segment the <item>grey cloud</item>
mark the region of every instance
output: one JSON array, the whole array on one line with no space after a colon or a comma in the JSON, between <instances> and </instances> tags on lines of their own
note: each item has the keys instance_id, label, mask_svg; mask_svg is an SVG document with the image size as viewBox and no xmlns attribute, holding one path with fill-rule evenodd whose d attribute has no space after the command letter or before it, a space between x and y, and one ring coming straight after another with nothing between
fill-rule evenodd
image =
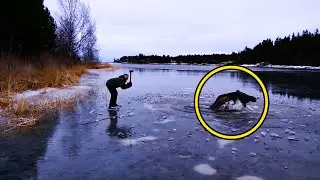
<instances>
[{"instance_id":1,"label":"grey cloud","mask_svg":"<svg viewBox=\"0 0 320 180\"><path fill-rule=\"evenodd\" d=\"M297 0L270 0L266 1L246 0L239 1L229 0L160 0L156 1L144 0L118 0L114 1L108 0L89 0L92 11L92 15L97 24L97 35L102 57L119 57L123 55L131 55L140 53L149 54L168 54L172 55L185 54L221 53L222 52L228 53L241 50L246 46L251 47L265 38L270 38L274 39L279 36L281 37L307 29L314 30L320 26L320 22L317 18L320 14L317 7L320 7L320 1L315 0L311 1ZM57 5L51 0L46 0L45 3L51 11L57 11Z\"/></svg>"}]
</instances>

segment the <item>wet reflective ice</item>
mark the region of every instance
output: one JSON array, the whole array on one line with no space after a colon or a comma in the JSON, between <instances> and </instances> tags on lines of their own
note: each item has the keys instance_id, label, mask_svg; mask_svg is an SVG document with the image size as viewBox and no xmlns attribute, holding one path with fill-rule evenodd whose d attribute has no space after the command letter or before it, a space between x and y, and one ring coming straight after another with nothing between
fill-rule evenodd
<instances>
[{"instance_id":1,"label":"wet reflective ice","mask_svg":"<svg viewBox=\"0 0 320 180\"><path fill-rule=\"evenodd\" d=\"M196 86L201 79L212 67L208 66L161 66L139 65L121 65L121 69L114 72L95 70L84 76L81 82L84 85L94 86L96 93L70 111L61 112L52 117L48 117L38 127L15 134L15 137L2 137L0 143L0 179L14 179L18 177L25 179L147 179L313 179L319 179L320 155L319 134L320 102L319 73L302 71L278 71L253 69L267 86L270 98L270 106L268 115L261 128L245 139L233 141L220 139L208 133L200 124L195 115L193 100ZM246 75L236 72L226 72L215 76L206 83L201 92L200 101L201 114L210 127L227 134L238 134L247 130L255 125L261 114L264 104L262 93L255 81ZM257 102L251 103L245 108L238 104L234 107L236 111L214 113L205 108L221 94L238 90L259 98ZM134 70L132 78L133 84L131 89L124 91L119 89L118 103L122 106L119 111L108 111L109 95L104 83L108 78L129 72L130 68Z\"/></svg>"}]
</instances>

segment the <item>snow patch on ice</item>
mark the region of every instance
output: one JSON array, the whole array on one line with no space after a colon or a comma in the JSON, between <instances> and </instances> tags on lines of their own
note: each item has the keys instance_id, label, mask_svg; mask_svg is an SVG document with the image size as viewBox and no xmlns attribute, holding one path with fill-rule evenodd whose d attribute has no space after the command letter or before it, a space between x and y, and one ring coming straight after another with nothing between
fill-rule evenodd
<instances>
[{"instance_id":1,"label":"snow patch on ice","mask_svg":"<svg viewBox=\"0 0 320 180\"><path fill-rule=\"evenodd\" d=\"M155 122L153 123L160 124L164 124L175 121L176 120L168 119L163 119L165 120Z\"/></svg>"},{"instance_id":2,"label":"snow patch on ice","mask_svg":"<svg viewBox=\"0 0 320 180\"><path fill-rule=\"evenodd\" d=\"M128 146L132 145L136 145L142 142L151 141L158 139L156 138L158 137L151 136L147 136L145 137L141 137L133 139L128 139L120 140L123 145Z\"/></svg>"},{"instance_id":3,"label":"snow patch on ice","mask_svg":"<svg viewBox=\"0 0 320 180\"><path fill-rule=\"evenodd\" d=\"M264 180L262 178L254 176L240 176L242 177L237 177L236 180Z\"/></svg>"},{"instance_id":4,"label":"snow patch on ice","mask_svg":"<svg viewBox=\"0 0 320 180\"><path fill-rule=\"evenodd\" d=\"M185 88L184 87L183 92L191 92L189 93L194 92L195 89L193 88Z\"/></svg>"},{"instance_id":5,"label":"snow patch on ice","mask_svg":"<svg viewBox=\"0 0 320 180\"><path fill-rule=\"evenodd\" d=\"M156 129L152 129L153 132L159 132L161 130L154 128Z\"/></svg>"},{"instance_id":6,"label":"snow patch on ice","mask_svg":"<svg viewBox=\"0 0 320 180\"><path fill-rule=\"evenodd\" d=\"M233 143L235 141L231 140L228 140L220 139L217 141L219 145L220 150L221 149L228 145L229 144Z\"/></svg>"},{"instance_id":7,"label":"snow patch on ice","mask_svg":"<svg viewBox=\"0 0 320 180\"><path fill-rule=\"evenodd\" d=\"M36 90L28 90L21 93L17 93L11 96L11 97L14 102L13 108L14 108L18 107L18 103L21 102L27 103L35 105L41 105L41 103L59 100L78 99L87 96L92 89L90 86L72 86L74 87L58 88L44 88ZM9 120L3 118L0 118L0 124L7 123L8 121Z\"/></svg>"},{"instance_id":8,"label":"snow patch on ice","mask_svg":"<svg viewBox=\"0 0 320 180\"><path fill-rule=\"evenodd\" d=\"M59 98L68 98L77 97L80 95L84 95L91 91L93 89L89 86L72 86L74 87L62 88L63 89L57 88L46 88L35 90L28 90L21 93L16 94L12 97L14 101L24 100L30 103L32 103L39 100L51 100Z\"/></svg>"},{"instance_id":9,"label":"snow patch on ice","mask_svg":"<svg viewBox=\"0 0 320 180\"><path fill-rule=\"evenodd\" d=\"M150 110L155 111L156 109L150 104L144 103L144 107Z\"/></svg>"},{"instance_id":10,"label":"snow patch on ice","mask_svg":"<svg viewBox=\"0 0 320 180\"><path fill-rule=\"evenodd\" d=\"M213 175L217 173L217 170L211 167L210 165L206 164L199 164L198 166L197 164L194 168L195 171L201 174L206 175Z\"/></svg>"},{"instance_id":11,"label":"snow patch on ice","mask_svg":"<svg viewBox=\"0 0 320 180\"><path fill-rule=\"evenodd\" d=\"M260 65L260 63L256 63L258 64L244 64L241 66L248 67L259 67L274 68L292 69L299 69L320 70L320 66L301 66L285 65Z\"/></svg>"},{"instance_id":12,"label":"snow patch on ice","mask_svg":"<svg viewBox=\"0 0 320 180\"><path fill-rule=\"evenodd\" d=\"M193 156L189 155L179 155L180 158L191 158Z\"/></svg>"}]
</instances>

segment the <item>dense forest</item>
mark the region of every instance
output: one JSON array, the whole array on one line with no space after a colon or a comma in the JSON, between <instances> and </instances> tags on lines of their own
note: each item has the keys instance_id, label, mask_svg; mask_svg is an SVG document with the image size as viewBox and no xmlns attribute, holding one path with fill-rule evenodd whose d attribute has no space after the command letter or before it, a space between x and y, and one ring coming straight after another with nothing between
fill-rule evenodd
<instances>
[{"instance_id":1,"label":"dense forest","mask_svg":"<svg viewBox=\"0 0 320 180\"><path fill-rule=\"evenodd\" d=\"M95 25L92 21L90 15L90 10L88 6L79 0L70 0L66 1L62 0L57 0L60 8L60 16L55 20L48 9L44 4L44 0L34 0L30 1L22 0L16 0L14 1L10 1L1 4L0 9L1 14L0 19L2 25L0 29L0 60L6 60L6 57L13 56L25 59L32 56L32 59L38 58L43 54L48 54L61 57L67 57L76 61L81 60L98 60L98 52L96 46Z\"/></svg>"},{"instance_id":2,"label":"dense forest","mask_svg":"<svg viewBox=\"0 0 320 180\"><path fill-rule=\"evenodd\" d=\"M269 39L264 40L252 48L245 47L242 51L229 54L221 54L199 55L181 55L173 57L164 55L162 56L155 55L147 56L140 54L136 56L124 56L118 59L115 59L114 62L121 63L173 63L204 64L216 64L224 62L228 62L232 64L254 64L262 62L275 65L299 65L320 66L320 35L318 29L313 33L305 30L296 34L294 33L283 38L278 38L273 41Z\"/></svg>"}]
</instances>

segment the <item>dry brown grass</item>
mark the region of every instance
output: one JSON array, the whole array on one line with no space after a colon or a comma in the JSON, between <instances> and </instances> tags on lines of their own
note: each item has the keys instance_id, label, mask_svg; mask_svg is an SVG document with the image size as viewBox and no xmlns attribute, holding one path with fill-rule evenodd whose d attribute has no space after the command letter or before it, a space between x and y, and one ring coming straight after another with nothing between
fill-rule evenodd
<instances>
[{"instance_id":1,"label":"dry brown grass","mask_svg":"<svg viewBox=\"0 0 320 180\"><path fill-rule=\"evenodd\" d=\"M0 78L0 107L5 110L4 115L10 119L9 124L14 127L28 125L32 125L43 116L44 113L49 112L53 112L62 108L63 109L71 106L78 100L75 98L62 99L62 98L48 101L38 100L39 103L33 104L28 103L22 100L18 102L14 102L11 98L13 94L22 92L28 90L33 90L52 87L53 88L61 88L74 85L78 83L82 75L87 72L88 69L109 69L107 70L117 69L113 66L108 64L92 63L73 63L72 60L66 59L55 59L51 56L43 56L35 62L33 59L21 59L10 57L0 59L0 65L1 69Z\"/></svg>"},{"instance_id":2,"label":"dry brown grass","mask_svg":"<svg viewBox=\"0 0 320 180\"><path fill-rule=\"evenodd\" d=\"M70 62L71 60L60 59L56 60L46 56L37 63L35 63L29 60L23 60L10 57L0 59L0 65L1 69L0 78L0 98L5 94L19 93L31 89L40 89L48 87L52 87L59 88L73 85L79 82L80 77L87 72L87 69L109 69L107 70L118 69L110 64L98 63L87 63L67 65L65 62ZM0 105L3 106L3 105L0 99Z\"/></svg>"},{"instance_id":3,"label":"dry brown grass","mask_svg":"<svg viewBox=\"0 0 320 180\"><path fill-rule=\"evenodd\" d=\"M104 63L87 63L86 66L90 69L107 69L111 70L118 69L118 68L110 64Z\"/></svg>"},{"instance_id":4,"label":"dry brown grass","mask_svg":"<svg viewBox=\"0 0 320 180\"><path fill-rule=\"evenodd\" d=\"M22 99L17 102L12 106L6 108L2 115L9 119L8 123L2 127L3 131L1 132L5 133L14 129L19 128L31 126L37 124L38 121L44 117L45 114L50 114L55 113L61 110L66 110L66 109L74 107L74 105L85 98L87 96L81 96L77 95L72 97L65 98L47 99L40 99L35 103L31 103L23 99Z\"/></svg>"},{"instance_id":5,"label":"dry brown grass","mask_svg":"<svg viewBox=\"0 0 320 180\"><path fill-rule=\"evenodd\" d=\"M45 67L35 67L31 65L27 65L19 67L16 69L7 69L3 71L0 75L0 92L3 93L8 94L22 92L31 89L39 89L47 87L56 87L58 88L71 85L77 83L82 75L87 72L87 68L83 65L74 65L69 67L58 65L52 64Z\"/></svg>"}]
</instances>

